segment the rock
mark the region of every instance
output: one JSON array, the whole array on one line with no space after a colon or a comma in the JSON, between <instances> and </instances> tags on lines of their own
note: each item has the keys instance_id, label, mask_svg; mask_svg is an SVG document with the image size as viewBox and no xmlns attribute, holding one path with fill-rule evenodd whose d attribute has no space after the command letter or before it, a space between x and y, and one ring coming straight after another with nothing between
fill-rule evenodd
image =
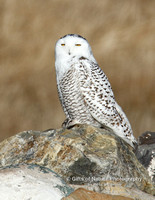
<instances>
[{"instance_id":1,"label":"rock","mask_svg":"<svg viewBox=\"0 0 155 200\"><path fill-rule=\"evenodd\" d=\"M88 190L81 188L80 188L76 190L68 196L62 199L63 200L95 200L122 200L120 199L125 200L133 199L136 200L155 200L155 198L152 196L139 190L135 189L122 188L121 192L125 194L121 196L119 195L110 195L103 193L99 193ZM128 193L127 197L125 197L126 193Z\"/></svg>"},{"instance_id":2,"label":"rock","mask_svg":"<svg viewBox=\"0 0 155 200\"><path fill-rule=\"evenodd\" d=\"M155 144L155 132L146 131L146 132L142 134L142 135L138 137L138 145L149 144L147 145L151 144Z\"/></svg>"},{"instance_id":3,"label":"rock","mask_svg":"<svg viewBox=\"0 0 155 200\"><path fill-rule=\"evenodd\" d=\"M153 182L155 183L155 132L150 132L148 131L144 133L138 138L138 146L135 153L137 158L142 165L147 169L150 176Z\"/></svg>"},{"instance_id":4,"label":"rock","mask_svg":"<svg viewBox=\"0 0 155 200\"><path fill-rule=\"evenodd\" d=\"M155 193L153 185L147 171L137 159L133 151L132 147L119 137L107 130L101 129L86 125L79 125L81 126L76 126L71 129L65 129L51 130L43 132L35 131L25 131L3 141L0 145L0 166L5 167L5 166L14 165L22 163L33 164L37 164L48 168L54 171L58 174L68 183L72 185L72 187L77 188L82 187L102 193L102 192L115 195L115 194L124 196L128 196L128 193L125 193L126 189L131 188L136 188L150 194L154 194Z\"/></svg>"},{"instance_id":5,"label":"rock","mask_svg":"<svg viewBox=\"0 0 155 200\"><path fill-rule=\"evenodd\" d=\"M20 166L11 166L0 170L0 200L16 200L27 199L40 200L44 199L49 200L61 200L63 196L64 197L70 194L73 190L71 187L67 186L61 178L52 171L46 168L37 166L35 165L24 165Z\"/></svg>"},{"instance_id":6,"label":"rock","mask_svg":"<svg viewBox=\"0 0 155 200\"><path fill-rule=\"evenodd\" d=\"M123 187L125 186L119 183L113 182L114 183L110 182L109 184L108 180L105 185L104 183L104 190L103 188L102 192L114 195L123 195L121 196L126 197L133 198L135 200L155 200L155 198L153 196L135 188L131 188Z\"/></svg>"},{"instance_id":7,"label":"rock","mask_svg":"<svg viewBox=\"0 0 155 200\"><path fill-rule=\"evenodd\" d=\"M133 197L132 199L130 198L119 196L113 195L103 194L99 193L101 194L95 192L84 189L80 189L82 188L78 189L74 192L69 195L69 196L62 199L63 200L133 200Z\"/></svg>"}]
</instances>

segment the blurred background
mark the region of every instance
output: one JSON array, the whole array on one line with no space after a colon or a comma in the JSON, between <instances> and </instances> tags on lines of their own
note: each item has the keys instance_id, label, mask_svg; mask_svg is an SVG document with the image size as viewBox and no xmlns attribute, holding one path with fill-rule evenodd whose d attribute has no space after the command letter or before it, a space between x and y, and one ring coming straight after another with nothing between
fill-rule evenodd
<instances>
[{"instance_id":1,"label":"blurred background","mask_svg":"<svg viewBox=\"0 0 155 200\"><path fill-rule=\"evenodd\" d=\"M135 0L77 0L79 1L69 0L33 0L29 1L25 0L0 0L0 116L0 141L21 131L28 130L43 130L51 128L60 128L65 117L59 101L56 86L54 49L56 41L62 36L69 33L76 33L81 35L86 38L92 47L93 53L100 66L109 78L117 101L126 114L131 124L136 137L147 130L155 131L155 8L155 0Z\"/></svg>"}]
</instances>

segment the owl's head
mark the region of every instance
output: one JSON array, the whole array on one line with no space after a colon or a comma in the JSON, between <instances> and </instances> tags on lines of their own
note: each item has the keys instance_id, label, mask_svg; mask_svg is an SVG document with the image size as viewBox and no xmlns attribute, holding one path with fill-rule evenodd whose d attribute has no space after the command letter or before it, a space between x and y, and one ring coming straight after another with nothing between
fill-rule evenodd
<instances>
[{"instance_id":1,"label":"owl's head","mask_svg":"<svg viewBox=\"0 0 155 200\"><path fill-rule=\"evenodd\" d=\"M91 47L90 46L86 39L79 35L73 34L69 34L62 37L57 41L55 49L55 55L57 60L57 58L62 59L68 59L74 57L85 57L89 59L92 55Z\"/></svg>"}]
</instances>

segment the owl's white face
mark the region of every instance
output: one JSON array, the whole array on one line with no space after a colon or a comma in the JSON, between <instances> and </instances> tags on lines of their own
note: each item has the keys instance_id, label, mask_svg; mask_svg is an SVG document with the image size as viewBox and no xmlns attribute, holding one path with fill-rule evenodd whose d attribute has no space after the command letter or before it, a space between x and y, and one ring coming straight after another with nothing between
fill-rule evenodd
<instances>
[{"instance_id":1,"label":"owl's white face","mask_svg":"<svg viewBox=\"0 0 155 200\"><path fill-rule=\"evenodd\" d=\"M58 40L55 47L55 63L57 78L60 79L67 70L75 63L79 62L79 58L82 57L83 57L94 62L96 62L94 57L93 56L90 45L89 44L86 39L79 35L73 34L68 34L70 35L66 35Z\"/></svg>"},{"instance_id":2,"label":"owl's white face","mask_svg":"<svg viewBox=\"0 0 155 200\"><path fill-rule=\"evenodd\" d=\"M75 34L69 34L59 39L56 44L55 50L56 60L57 58L61 59L65 58L65 59L69 58L68 59L74 56L79 57L83 56L84 57L88 58L93 55L92 54L91 48L87 40L80 36Z\"/></svg>"}]
</instances>

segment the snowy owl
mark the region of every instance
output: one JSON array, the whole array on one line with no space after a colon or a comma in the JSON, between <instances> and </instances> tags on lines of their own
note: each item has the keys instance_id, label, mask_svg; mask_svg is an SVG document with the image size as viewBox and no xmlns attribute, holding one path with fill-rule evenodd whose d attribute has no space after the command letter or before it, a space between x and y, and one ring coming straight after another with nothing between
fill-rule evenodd
<instances>
[{"instance_id":1,"label":"snowy owl","mask_svg":"<svg viewBox=\"0 0 155 200\"><path fill-rule=\"evenodd\" d=\"M107 127L113 130L115 134L116 134L122 138L133 147L135 143L137 143L132 131L131 126L125 114L121 108L115 100L113 91L107 77L101 69L98 64L94 57L90 46L86 39L79 35L73 34L68 34L58 40L56 44L55 51L55 64L57 84L58 92L61 103L66 116L66 120L64 121L63 126L67 128L72 126L76 124L90 124L94 126L101 127Z\"/></svg>"}]
</instances>

